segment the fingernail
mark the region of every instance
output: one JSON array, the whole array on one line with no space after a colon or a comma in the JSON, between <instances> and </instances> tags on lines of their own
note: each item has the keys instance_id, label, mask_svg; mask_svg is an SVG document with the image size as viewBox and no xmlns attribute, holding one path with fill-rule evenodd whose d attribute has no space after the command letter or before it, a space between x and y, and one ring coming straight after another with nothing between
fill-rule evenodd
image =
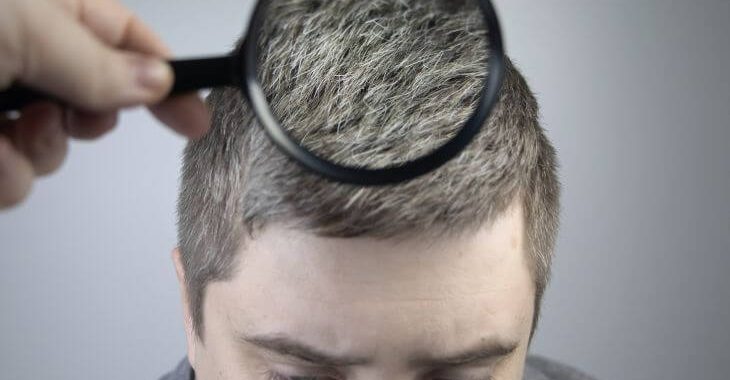
<instances>
[{"instance_id":1,"label":"fingernail","mask_svg":"<svg viewBox=\"0 0 730 380\"><path fill-rule=\"evenodd\" d=\"M137 80L138 84L146 89L157 91L167 87L172 80L173 75L170 66L166 63L155 59L143 57L137 60Z\"/></svg>"}]
</instances>

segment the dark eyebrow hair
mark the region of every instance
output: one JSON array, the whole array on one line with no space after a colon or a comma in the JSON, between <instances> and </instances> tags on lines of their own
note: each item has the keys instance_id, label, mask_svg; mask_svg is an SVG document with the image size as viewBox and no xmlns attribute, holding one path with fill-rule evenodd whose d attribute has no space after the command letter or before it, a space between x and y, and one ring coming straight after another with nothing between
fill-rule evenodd
<instances>
[{"instance_id":1,"label":"dark eyebrow hair","mask_svg":"<svg viewBox=\"0 0 730 380\"><path fill-rule=\"evenodd\" d=\"M506 356L514 352L520 344L517 340L509 343L496 339L489 339L483 338L477 346L443 357L434 357L429 354L417 355L412 358L409 362L411 366L416 367L424 366L425 367L450 367L474 363L481 360L492 359Z\"/></svg>"},{"instance_id":2,"label":"dark eyebrow hair","mask_svg":"<svg viewBox=\"0 0 730 380\"><path fill-rule=\"evenodd\" d=\"M237 340L245 343L249 343L271 352L286 356L290 356L313 365L325 367L343 367L368 364L372 362L371 358L364 357L342 356L332 355L282 334L256 335L250 336L239 334ZM410 358L409 364L414 367L450 367L468 364L479 360L490 359L508 355L518 347L518 342L505 344L496 340L482 339L480 344L470 349L444 357L434 357L430 354L421 354Z\"/></svg>"},{"instance_id":3,"label":"dark eyebrow hair","mask_svg":"<svg viewBox=\"0 0 730 380\"><path fill-rule=\"evenodd\" d=\"M283 355L293 357L298 359L318 366L335 367L342 367L367 364L371 362L369 358L346 356L337 356L325 353L304 343L296 341L292 338L282 334L261 335L249 336L239 334L237 340L255 345L260 348Z\"/></svg>"}]
</instances>

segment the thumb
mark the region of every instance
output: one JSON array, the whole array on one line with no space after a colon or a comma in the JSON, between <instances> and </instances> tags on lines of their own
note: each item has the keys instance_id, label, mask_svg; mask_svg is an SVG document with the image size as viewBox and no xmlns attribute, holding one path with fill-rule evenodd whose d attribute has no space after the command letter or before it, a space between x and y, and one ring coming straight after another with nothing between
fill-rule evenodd
<instances>
[{"instance_id":1,"label":"thumb","mask_svg":"<svg viewBox=\"0 0 730 380\"><path fill-rule=\"evenodd\" d=\"M158 103L169 91L173 82L173 74L169 65L162 59L139 53L118 50L102 42L74 18L59 7L50 5L42 7L27 7L21 16L25 34L22 38L19 80L27 85L47 92L79 108L92 111L107 111L135 105Z\"/></svg>"}]
</instances>

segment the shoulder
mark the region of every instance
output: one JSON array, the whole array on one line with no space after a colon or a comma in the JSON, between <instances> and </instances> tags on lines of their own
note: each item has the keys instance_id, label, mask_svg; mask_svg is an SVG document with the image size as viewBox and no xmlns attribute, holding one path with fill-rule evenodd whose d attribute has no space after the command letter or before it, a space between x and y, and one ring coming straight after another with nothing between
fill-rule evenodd
<instances>
[{"instance_id":1,"label":"shoulder","mask_svg":"<svg viewBox=\"0 0 730 380\"><path fill-rule=\"evenodd\" d=\"M596 379L575 368L541 356L529 355L526 361L524 375L524 380L594 380Z\"/></svg>"},{"instance_id":2,"label":"shoulder","mask_svg":"<svg viewBox=\"0 0 730 380\"><path fill-rule=\"evenodd\" d=\"M184 359L182 359L174 370L161 377L159 380L194 380L193 372L186 356Z\"/></svg>"}]
</instances>

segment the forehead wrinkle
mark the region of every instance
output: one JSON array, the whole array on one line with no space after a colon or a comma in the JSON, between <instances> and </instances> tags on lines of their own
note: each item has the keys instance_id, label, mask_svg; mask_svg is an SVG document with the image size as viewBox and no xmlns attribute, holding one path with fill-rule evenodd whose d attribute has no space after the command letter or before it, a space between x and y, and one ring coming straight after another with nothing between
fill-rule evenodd
<instances>
[{"instance_id":1,"label":"forehead wrinkle","mask_svg":"<svg viewBox=\"0 0 730 380\"><path fill-rule=\"evenodd\" d=\"M467 292L456 294L446 294L442 296L419 296L400 298L392 298L380 297L372 299L364 299L360 298L352 299L340 298L336 299L325 297L321 295L314 295L300 294L296 295L297 299L310 301L326 305L371 303L375 302L380 303L416 303L433 302L454 303L457 299L462 298L483 297L491 294L496 290L485 290L481 291Z\"/></svg>"},{"instance_id":2,"label":"forehead wrinkle","mask_svg":"<svg viewBox=\"0 0 730 380\"><path fill-rule=\"evenodd\" d=\"M487 264L461 268L448 267L450 270L435 271L428 268L422 270L418 268L403 269L403 277L396 274L377 274L369 273L358 266L341 270L306 271L293 274L281 267L273 288L278 288L281 292L295 295L296 297L325 302L332 300L336 302L355 297L360 300L387 302L419 302L447 300L480 297L497 297L506 291L518 291L526 283L530 283L526 268L516 268L519 272L513 271L513 266L500 263L493 266ZM358 270L352 278L342 275L348 270L353 271Z\"/></svg>"},{"instance_id":3,"label":"forehead wrinkle","mask_svg":"<svg viewBox=\"0 0 730 380\"><path fill-rule=\"evenodd\" d=\"M372 261L372 267L340 261L345 259L335 257L332 262L325 257L321 257L310 260L305 258L288 261L287 256L265 258L264 267L257 270L263 275L256 276L261 286L266 286L270 283L284 291L297 293L298 297L320 298L324 295L344 295L350 292L360 293L360 297L387 300L435 300L446 298L487 295L516 287L523 276L507 276L500 272L507 270L511 272L512 263L504 258L486 261L478 258L476 262L428 263L422 266L412 262L405 261L397 265L384 265L380 262Z\"/></svg>"}]
</instances>

